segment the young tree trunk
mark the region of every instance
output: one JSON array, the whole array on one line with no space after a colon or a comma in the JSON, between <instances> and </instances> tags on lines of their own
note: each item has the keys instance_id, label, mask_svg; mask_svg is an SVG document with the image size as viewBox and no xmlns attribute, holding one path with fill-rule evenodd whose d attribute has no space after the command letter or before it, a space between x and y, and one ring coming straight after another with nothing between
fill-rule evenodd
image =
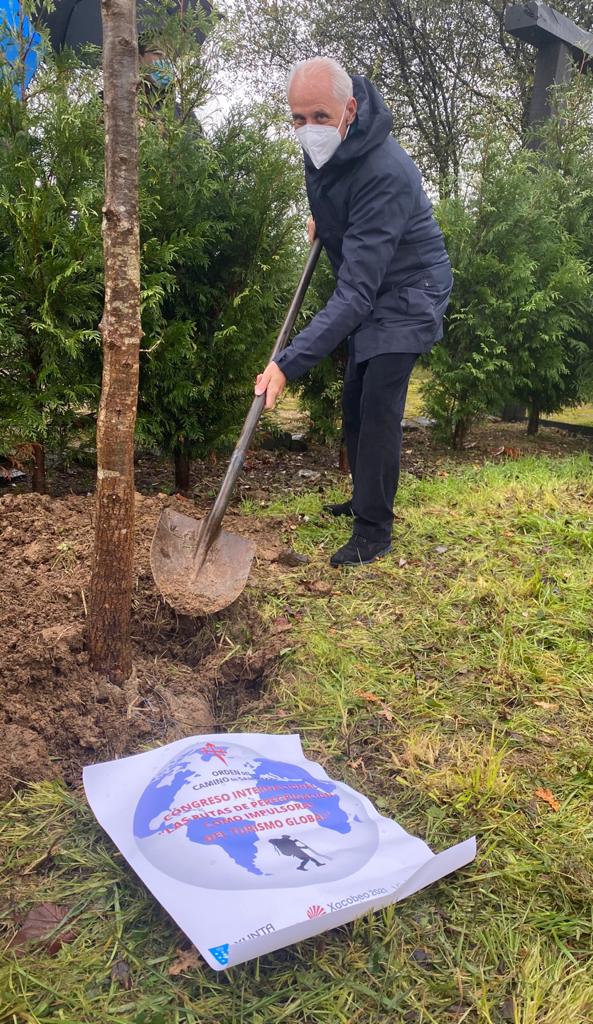
<instances>
[{"instance_id":1,"label":"young tree trunk","mask_svg":"<svg viewBox=\"0 0 593 1024\"><path fill-rule=\"evenodd\" d=\"M175 489L179 492L185 492L189 490L190 486L190 473L191 461L189 455L183 450L177 449L174 453L175 479Z\"/></svg>"},{"instance_id":2,"label":"young tree trunk","mask_svg":"<svg viewBox=\"0 0 593 1024\"><path fill-rule=\"evenodd\" d=\"M466 440L470 424L469 420L464 419L456 422L453 432L453 446L455 450L463 450L464 445Z\"/></svg>"},{"instance_id":3,"label":"young tree trunk","mask_svg":"<svg viewBox=\"0 0 593 1024\"><path fill-rule=\"evenodd\" d=\"M528 435L534 436L538 434L540 423L540 408L535 404L529 408L528 426L527 431Z\"/></svg>"},{"instance_id":4,"label":"young tree trunk","mask_svg":"<svg viewBox=\"0 0 593 1024\"><path fill-rule=\"evenodd\" d=\"M46 475L45 448L43 444L39 442L32 443L33 455L32 491L38 493L46 494Z\"/></svg>"},{"instance_id":5,"label":"young tree trunk","mask_svg":"<svg viewBox=\"0 0 593 1024\"><path fill-rule=\"evenodd\" d=\"M101 330L103 341L103 380L97 427L97 481L95 538L89 608L89 651L91 666L117 683L126 679L132 669L129 636L133 571L134 517L134 432L138 397L139 345L141 339L138 201L138 146L136 100L138 81L138 54L135 0L102 0L105 142L105 197L103 211L103 236L105 271L105 296Z\"/></svg>"},{"instance_id":6,"label":"young tree trunk","mask_svg":"<svg viewBox=\"0 0 593 1024\"><path fill-rule=\"evenodd\" d=\"M342 474L347 475L350 473L350 469L348 455L347 447L344 439L342 437L339 454L339 470Z\"/></svg>"}]
</instances>

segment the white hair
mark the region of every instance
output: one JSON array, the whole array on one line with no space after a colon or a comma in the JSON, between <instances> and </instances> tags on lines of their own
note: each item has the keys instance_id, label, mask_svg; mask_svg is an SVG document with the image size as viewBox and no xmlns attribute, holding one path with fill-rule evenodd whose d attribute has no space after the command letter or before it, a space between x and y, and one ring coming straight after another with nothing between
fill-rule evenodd
<instances>
[{"instance_id":1,"label":"white hair","mask_svg":"<svg viewBox=\"0 0 593 1024\"><path fill-rule=\"evenodd\" d=\"M353 96L353 86L352 79L341 65L334 59L330 57L317 56L306 60L301 61L294 65L289 74L287 82L287 95L289 92L296 76L306 76L311 72L324 71L328 73L333 93L336 99L345 104Z\"/></svg>"}]
</instances>

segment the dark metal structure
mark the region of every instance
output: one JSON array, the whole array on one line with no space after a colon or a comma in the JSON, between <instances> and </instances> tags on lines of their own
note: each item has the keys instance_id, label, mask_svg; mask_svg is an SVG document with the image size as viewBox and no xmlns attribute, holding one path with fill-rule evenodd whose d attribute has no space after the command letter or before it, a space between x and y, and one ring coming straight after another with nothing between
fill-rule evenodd
<instances>
[{"instance_id":1,"label":"dark metal structure","mask_svg":"<svg viewBox=\"0 0 593 1024\"><path fill-rule=\"evenodd\" d=\"M537 48L536 72L529 117L531 126L544 121L551 115L549 87L567 82L572 74L573 62L593 68L593 34L582 29L569 19L544 3L532 0L525 4L509 6L505 12L505 27L509 33Z\"/></svg>"},{"instance_id":2,"label":"dark metal structure","mask_svg":"<svg viewBox=\"0 0 593 1024\"><path fill-rule=\"evenodd\" d=\"M56 0L54 10L42 15L49 31L52 49L59 50L67 46L77 50L86 45L102 46L101 0ZM193 7L197 2L206 16L212 14L212 6L208 0L188 0ZM142 28L144 0L137 0L138 24L140 33ZM181 10L187 6L187 0L177 0L172 5L172 14L174 9ZM200 43L204 41L204 33L197 31L197 38Z\"/></svg>"}]
</instances>

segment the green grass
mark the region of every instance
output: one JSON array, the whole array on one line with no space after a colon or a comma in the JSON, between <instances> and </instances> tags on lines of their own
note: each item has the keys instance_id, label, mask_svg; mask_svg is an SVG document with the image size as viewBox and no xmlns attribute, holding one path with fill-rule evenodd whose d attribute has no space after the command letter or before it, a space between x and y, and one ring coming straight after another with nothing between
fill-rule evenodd
<instances>
[{"instance_id":1,"label":"green grass","mask_svg":"<svg viewBox=\"0 0 593 1024\"><path fill-rule=\"evenodd\" d=\"M569 407L555 414L550 415L548 418L557 420L568 423L593 427L593 403L590 403L575 407Z\"/></svg>"},{"instance_id":2,"label":"green grass","mask_svg":"<svg viewBox=\"0 0 593 1024\"><path fill-rule=\"evenodd\" d=\"M6 959L0 985L6 1004L2 1024L276 1024L446 1024L450 1021L478 1024L589 1024L593 1019L593 725L593 473L586 456L563 460L529 459L422 480L405 479L398 504L393 557L367 567L329 574L327 556L345 536L347 527L320 515L321 496L315 493L275 503L258 514L285 516L292 543L312 557L310 566L285 573L257 595L264 618L291 615L295 625L264 703L235 723L237 730L300 732L308 755L361 791L437 850L476 833L479 851L476 863L396 906L330 933L217 976L204 966L176 978L167 973L182 936L141 885L97 825L80 797L48 783L21 794L4 808L0 828L8 884L4 915L44 899L71 906L79 937L53 957L40 953ZM121 957L130 964L135 986L128 993L110 982L111 964ZM302 583L320 577L335 583L331 596L312 597ZM557 814L534 793L548 787L561 804ZM360 692L373 692L390 714L383 716ZM429 958L422 965L411 955L419 949Z\"/></svg>"},{"instance_id":3,"label":"green grass","mask_svg":"<svg viewBox=\"0 0 593 1024\"><path fill-rule=\"evenodd\" d=\"M407 419L425 415L421 390L422 385L429 375L429 371L420 366L416 366L412 373L409 383L405 409L405 416Z\"/></svg>"},{"instance_id":4,"label":"green grass","mask_svg":"<svg viewBox=\"0 0 593 1024\"><path fill-rule=\"evenodd\" d=\"M423 405L421 389L423 384L429 376L430 371L421 366L416 366L410 379L405 410L405 417L410 418L426 415ZM571 424L589 426L593 427L593 402L575 407L568 407L553 414L544 414L543 418L552 419Z\"/></svg>"},{"instance_id":5,"label":"green grass","mask_svg":"<svg viewBox=\"0 0 593 1024\"><path fill-rule=\"evenodd\" d=\"M297 396L288 391L280 401L275 417L282 429L307 430L307 416L302 410ZM423 403L421 387L431 373L428 369L417 365L412 373L409 384L405 409L405 417L409 419L426 415ZM568 407L553 414L545 414L543 418L552 419L567 423L593 427L593 402L575 407Z\"/></svg>"}]
</instances>

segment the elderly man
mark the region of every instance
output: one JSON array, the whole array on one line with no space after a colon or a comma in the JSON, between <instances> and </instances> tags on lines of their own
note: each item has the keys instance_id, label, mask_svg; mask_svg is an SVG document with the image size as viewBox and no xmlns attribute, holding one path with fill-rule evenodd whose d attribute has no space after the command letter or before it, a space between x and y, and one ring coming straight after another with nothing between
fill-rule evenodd
<instances>
[{"instance_id":1,"label":"elderly man","mask_svg":"<svg viewBox=\"0 0 593 1024\"><path fill-rule=\"evenodd\" d=\"M309 225L310 241L318 233L337 277L336 288L326 306L257 379L256 394L266 394L266 406L272 409L287 380L298 378L348 338L349 355L343 391L343 420L353 484L352 501L326 508L333 514L353 517L353 537L329 559L332 567L369 563L391 551L393 504L399 477L402 419L409 378L416 359L442 337L442 323L452 285L451 265L417 167L391 135L392 118L376 88L363 76L350 76L331 58L315 58L295 65L288 82L288 99L296 135L304 151L306 183L312 218Z\"/></svg>"}]
</instances>

